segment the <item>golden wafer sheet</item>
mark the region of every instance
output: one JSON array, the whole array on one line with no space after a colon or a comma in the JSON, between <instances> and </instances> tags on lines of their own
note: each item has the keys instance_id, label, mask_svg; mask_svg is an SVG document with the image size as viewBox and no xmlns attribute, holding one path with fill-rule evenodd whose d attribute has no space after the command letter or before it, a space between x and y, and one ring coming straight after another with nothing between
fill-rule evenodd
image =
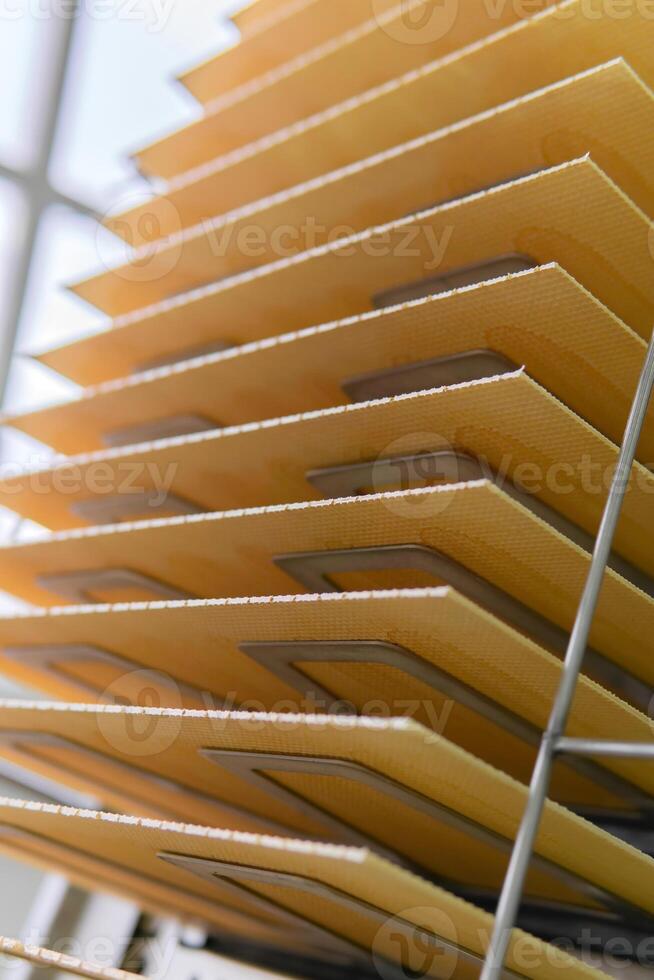
<instances>
[{"instance_id":1,"label":"golden wafer sheet","mask_svg":"<svg viewBox=\"0 0 654 980\"><path fill-rule=\"evenodd\" d=\"M647 344L556 265L549 265L489 282L270 339L86 389L78 399L5 418L5 423L67 454L96 451L111 445L124 445L162 436L229 426L423 388L449 377L459 380L496 369L501 357L506 364L525 365L530 376L615 443L620 443ZM653 406L638 446L641 460L654 459ZM474 355L485 351L486 361L480 366Z\"/></svg>"},{"instance_id":2,"label":"golden wafer sheet","mask_svg":"<svg viewBox=\"0 0 654 980\"><path fill-rule=\"evenodd\" d=\"M651 222L588 157L477 194L256 269L124 314L98 333L40 355L40 361L81 383L95 383L152 365L152 360L196 350L204 344L237 344L355 314L460 284L462 274L468 280L473 266L481 280L513 269L518 259L521 267L556 262L643 337L649 332L654 291L651 272ZM136 285L142 301L144 290L159 294L158 279Z\"/></svg>"},{"instance_id":3,"label":"golden wafer sheet","mask_svg":"<svg viewBox=\"0 0 654 980\"><path fill-rule=\"evenodd\" d=\"M530 777L538 736L547 719L547 709L560 678L560 660L451 588L296 597L195 601L61 609L0 620L0 665L2 672L20 682L66 700L152 703L178 708L354 714L409 717L526 783ZM606 760L606 769L623 779L622 787L595 770L556 763L552 797L575 805L639 808L650 789L651 769L623 760ZM619 729L628 740L647 741L650 733L645 717L582 676L569 731L576 737L601 738ZM52 715L57 724L66 721L63 715ZM132 809L144 800L132 796Z\"/></svg>"},{"instance_id":4,"label":"golden wafer sheet","mask_svg":"<svg viewBox=\"0 0 654 980\"><path fill-rule=\"evenodd\" d=\"M293 587L298 594L430 586L450 584L562 655L589 567L589 555L490 482L478 481L446 487L373 495L365 497L160 520L57 533L43 540L0 548L0 586L27 601L46 606L103 602L287 594ZM609 568L591 635L594 674L617 682L611 660L630 673L630 696L647 711L653 678L649 623L654 615L654 601ZM636 695L637 677L645 681Z\"/></svg>"},{"instance_id":5,"label":"golden wafer sheet","mask_svg":"<svg viewBox=\"0 0 654 980\"><path fill-rule=\"evenodd\" d=\"M312 5L312 22L317 21L316 13L337 9L337 5L321 0L246 0L243 6L228 14L229 19L239 30L242 38L249 33L269 28L270 25L279 19L287 17L290 11ZM361 17L367 16L366 0L360 0L359 5L363 11ZM357 3L350 5L356 10Z\"/></svg>"},{"instance_id":6,"label":"golden wafer sheet","mask_svg":"<svg viewBox=\"0 0 654 980\"><path fill-rule=\"evenodd\" d=\"M279 838L84 811L3 799L0 803L0 846L39 865L75 860L81 868L113 874L116 870L179 890L180 905L189 895L218 913L231 908L248 916L254 922L272 923L290 950L298 942L313 948L314 954L326 959L346 954L359 964L374 962L382 972L398 961L408 965L404 956L415 951L415 942L431 951L426 976L442 976L444 962L449 976L475 977L487 944L493 917L448 891L364 849ZM606 849L615 849L617 857L611 886L649 904L649 892L636 884L652 865L651 860L556 807L549 806L543 824L543 842L552 834L582 861L600 874ZM602 977L598 971L518 930L513 934L506 975L548 980L555 977ZM493 818L510 826L517 817L507 812L517 785L503 780ZM474 797L480 785L468 787Z\"/></svg>"},{"instance_id":7,"label":"golden wafer sheet","mask_svg":"<svg viewBox=\"0 0 654 980\"><path fill-rule=\"evenodd\" d=\"M289 948L289 936L281 933L274 915L253 914L253 910L238 900L217 902L183 886L184 882L172 883L155 875L150 876L124 862L95 856L92 846L85 851L47 838L40 832L26 832L11 820L0 826L0 852L13 859L33 865L44 871L65 875L70 882L88 893L102 892L136 903L144 912L154 916L166 916L186 924L209 928L219 936L224 935L261 946ZM299 955L308 954L309 950L298 936L297 949ZM13 800L31 808L40 805Z\"/></svg>"},{"instance_id":8,"label":"golden wafer sheet","mask_svg":"<svg viewBox=\"0 0 654 980\"><path fill-rule=\"evenodd\" d=\"M443 4L442 0L405 0L387 10L371 11L371 19L320 46L288 60L277 68L227 92L220 93L204 104L204 113L200 118L135 154L138 160L154 161L176 157L175 170L188 169L206 158L208 147L211 156L226 153L314 115L407 73L416 70L521 20L552 4L555 0L538 0L527 5L506 4L489 7L485 0L467 0L465 6ZM259 44L265 44L268 38L259 34Z\"/></svg>"},{"instance_id":9,"label":"golden wafer sheet","mask_svg":"<svg viewBox=\"0 0 654 980\"><path fill-rule=\"evenodd\" d=\"M215 141L202 138L185 142L184 133L140 151L134 156L142 172L168 180L215 164L215 159L231 159L256 152L272 142L279 142L296 133L302 137L303 150L314 157L319 152L323 158L321 173L457 121L617 57L624 57L648 85L652 80L651 50L653 21L638 0L627 0L616 18L603 0L564 0L487 37L351 99L331 107L295 125L251 142L233 140L228 151L215 151ZM441 14L463 11L454 23L464 25L468 8L478 9L474 0L467 5L446 5ZM438 21L425 19L424 38ZM495 10L499 10L517 9L513 4Z\"/></svg>"},{"instance_id":10,"label":"golden wafer sheet","mask_svg":"<svg viewBox=\"0 0 654 980\"><path fill-rule=\"evenodd\" d=\"M297 835L368 846L391 859L471 887L498 889L507 846L482 812L459 807L456 799L465 799L464 785L476 783L475 773L490 769L478 756L461 751L461 742L497 759L520 739L500 738L498 747L483 748L498 730L468 710L466 719L475 731L459 740L463 718L451 721L453 703L433 701L430 730L408 717L345 717L345 700L330 715L190 710L17 701L1 701L0 754L9 761L69 785L122 812L177 819L257 832ZM630 809L644 813L651 805L651 778L641 773L635 782L620 776L620 764L612 769L568 759L559 764L554 792L562 792L582 812L606 822ZM607 735L608 723L618 719L636 740L651 740L651 721L584 678L579 698L600 711L592 725L581 722L579 709L571 727ZM551 852L550 859L585 879L581 884L555 868L541 867L533 883L532 897L597 902L588 889L589 872ZM409 703L397 697L388 703L389 713L397 706ZM430 838L438 840L438 848L429 847ZM407 759L411 759L411 775L406 775Z\"/></svg>"},{"instance_id":11,"label":"golden wafer sheet","mask_svg":"<svg viewBox=\"0 0 654 980\"><path fill-rule=\"evenodd\" d=\"M106 219L107 226L137 249L139 268L169 270L171 256L190 267L193 260L203 269L237 271L273 259L283 247L284 256L301 250L300 229L311 220L315 245L327 240L331 230L342 225L354 231L515 178L589 152L596 163L646 212L652 214L651 147L640 138L652 115L652 94L624 60L619 58L495 108L289 189L280 183L281 192L236 208L238 200L222 197L220 170L148 201L141 206ZM109 303L112 291L128 290L137 273L133 261L82 282L76 288L89 300ZM254 248L253 228L259 229L259 241ZM601 115L593 110L599 100L604 106ZM213 263L205 253L213 249ZM165 239L158 246L153 237ZM476 167L468 166L472 156Z\"/></svg>"},{"instance_id":12,"label":"golden wafer sheet","mask_svg":"<svg viewBox=\"0 0 654 980\"><path fill-rule=\"evenodd\" d=\"M201 165L168 179L165 194L174 208L158 208L156 224L150 226L155 235L178 231L184 215L202 192L211 203L210 214L219 214L344 167L498 107L621 57L651 89L654 79L648 54L651 44L652 18L643 18L636 0L632 0L621 18L607 17L601 0L565 0L561 4L458 54L376 89L362 96L226 155L213 157ZM116 207L127 212L128 224L135 225L141 202ZM461 76L478 79L478 84L461 86ZM141 238L129 238L136 244Z\"/></svg>"},{"instance_id":13,"label":"golden wafer sheet","mask_svg":"<svg viewBox=\"0 0 654 980\"><path fill-rule=\"evenodd\" d=\"M331 0L260 0L230 14L230 18L239 29L242 37L235 44L180 75L179 80L199 102L208 102L222 93L253 81L304 53L324 44L370 20L376 11L381 14L397 5L397 0L373 0L355 0L335 3Z\"/></svg>"},{"instance_id":14,"label":"golden wafer sheet","mask_svg":"<svg viewBox=\"0 0 654 980\"><path fill-rule=\"evenodd\" d=\"M618 449L530 379L522 369L485 380L257 424L188 436L73 458L47 470L32 471L0 481L0 502L42 525L57 529L268 504L274 505L324 497L353 497L360 494L458 482L488 477L590 552L601 517L607 486L617 462ZM639 587L653 595L654 549L650 516L654 489L654 475L638 463L634 469L614 547L623 561L614 567Z\"/></svg>"}]
</instances>

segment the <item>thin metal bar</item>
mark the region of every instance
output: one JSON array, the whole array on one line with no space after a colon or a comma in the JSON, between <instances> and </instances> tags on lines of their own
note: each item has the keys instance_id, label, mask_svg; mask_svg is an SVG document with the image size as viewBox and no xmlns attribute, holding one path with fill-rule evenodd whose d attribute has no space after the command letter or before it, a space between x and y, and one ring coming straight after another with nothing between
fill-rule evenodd
<instances>
[{"instance_id":1,"label":"thin metal bar","mask_svg":"<svg viewBox=\"0 0 654 980\"><path fill-rule=\"evenodd\" d=\"M41 108L43 123L38 142L35 163L26 174L6 175L25 188L27 203L27 214L22 230L22 236L16 248L16 266L12 279L12 288L5 302L2 330L0 334L0 404L3 400L16 341L20 318L24 303L41 214L51 202L53 192L49 185L48 172L63 103L63 95L75 27L78 17L77 2L67 17L53 17L48 30L57 34L52 43L54 50L52 76L43 80L42 91L45 95L44 103Z\"/></svg>"},{"instance_id":2,"label":"thin metal bar","mask_svg":"<svg viewBox=\"0 0 654 980\"><path fill-rule=\"evenodd\" d=\"M1 162L0 163L0 177L15 182L21 182L27 180L27 172L9 167Z\"/></svg>"},{"instance_id":3,"label":"thin metal bar","mask_svg":"<svg viewBox=\"0 0 654 980\"><path fill-rule=\"evenodd\" d=\"M639 760L654 760L654 744L636 743L588 739L560 738L555 741L555 752L579 756L598 756L614 758L621 758Z\"/></svg>"},{"instance_id":4,"label":"thin metal bar","mask_svg":"<svg viewBox=\"0 0 654 980\"><path fill-rule=\"evenodd\" d=\"M14 184L21 186L28 198L34 198L41 201L42 207L46 207L52 204L59 204L70 208L97 221L101 220L101 214L90 205L54 188L44 181L43 175L33 172L31 168L25 170L12 168L0 162L0 177Z\"/></svg>"},{"instance_id":5,"label":"thin metal bar","mask_svg":"<svg viewBox=\"0 0 654 980\"><path fill-rule=\"evenodd\" d=\"M30 169L23 170L10 167L0 161L0 178L21 186L28 197L33 197L41 200L43 206L46 207L51 204L59 204L71 208L98 221L102 218L98 211L88 204L77 199L44 183L42 175L37 174Z\"/></svg>"},{"instance_id":6,"label":"thin metal bar","mask_svg":"<svg viewBox=\"0 0 654 980\"><path fill-rule=\"evenodd\" d=\"M589 571L566 653L561 682L555 699L547 728L544 734L530 785L528 798L497 908L493 932L480 980L500 980L509 949L512 931L515 925L550 783L557 743L565 731L604 578L636 451L654 384L654 336L653 332L627 423L617 466L611 485L597 537Z\"/></svg>"}]
</instances>

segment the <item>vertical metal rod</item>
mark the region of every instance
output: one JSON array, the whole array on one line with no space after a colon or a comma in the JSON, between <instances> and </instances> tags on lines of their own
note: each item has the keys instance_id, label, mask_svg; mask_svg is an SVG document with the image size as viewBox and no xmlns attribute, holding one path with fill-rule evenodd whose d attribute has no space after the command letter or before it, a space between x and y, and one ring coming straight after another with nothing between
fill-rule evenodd
<instances>
[{"instance_id":1,"label":"vertical metal rod","mask_svg":"<svg viewBox=\"0 0 654 980\"><path fill-rule=\"evenodd\" d=\"M27 173L15 175L16 183L24 188L27 201L27 212L17 253L15 269L12 278L12 290L6 300L0 339L0 404L3 401L27 288L40 217L50 198L48 172L63 104L63 97L75 26L80 11L76 2L65 16L59 16L53 6L51 13L52 22L49 26L52 32L57 31L51 50L53 62L50 76L42 80L41 93L43 102L39 109L42 119L42 124L38 137L34 164Z\"/></svg>"},{"instance_id":2,"label":"vertical metal rod","mask_svg":"<svg viewBox=\"0 0 654 980\"><path fill-rule=\"evenodd\" d=\"M567 649L561 682L554 703L547 728L544 733L532 778L527 802L496 911L493 933L480 980L500 980L509 949L512 931L515 925L550 783L552 768L557 749L557 741L565 731L591 629L636 451L654 384L654 336L653 332L627 423L623 442L597 537L588 575Z\"/></svg>"}]
</instances>

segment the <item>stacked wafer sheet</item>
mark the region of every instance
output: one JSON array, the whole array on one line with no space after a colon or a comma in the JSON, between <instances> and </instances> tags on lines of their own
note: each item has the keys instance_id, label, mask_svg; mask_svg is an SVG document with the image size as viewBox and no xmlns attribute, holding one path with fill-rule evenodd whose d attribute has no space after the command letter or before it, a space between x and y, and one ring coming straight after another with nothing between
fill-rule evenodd
<instances>
[{"instance_id":1,"label":"stacked wafer sheet","mask_svg":"<svg viewBox=\"0 0 654 980\"><path fill-rule=\"evenodd\" d=\"M28 604L26 612L0 619L0 670L52 700L0 702L0 757L103 801L105 814L0 800L0 848L90 887L128 896L146 909L206 925L219 942L262 956L283 953L341 976L477 976L536 753L562 673L562 662L654 317L654 19L640 2L612 5L593 0L494 5L443 0L258 0L234 16L241 41L180 78L202 105L201 119L136 153L140 171L157 180L151 201L106 221L133 249L128 261L71 287L107 317L104 328L34 357L81 387L77 398L6 419L5 423L59 452L54 462L0 478L0 502L44 527L39 539L0 548L0 587ZM649 935L654 919L654 863L647 850L654 782L652 767L626 759L560 758L527 883L522 920L538 937L516 930L505 971L511 978L590 977L599 971L543 942L562 935L576 944L589 923L607 934ZM649 743L654 674L654 416L649 411L568 728L575 737Z\"/></svg>"}]
</instances>

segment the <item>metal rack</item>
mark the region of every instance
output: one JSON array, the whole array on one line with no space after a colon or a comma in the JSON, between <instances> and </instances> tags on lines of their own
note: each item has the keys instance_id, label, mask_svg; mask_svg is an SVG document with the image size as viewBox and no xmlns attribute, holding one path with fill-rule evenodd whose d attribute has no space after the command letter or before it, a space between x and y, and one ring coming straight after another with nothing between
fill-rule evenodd
<instances>
[{"instance_id":1,"label":"metal rack","mask_svg":"<svg viewBox=\"0 0 654 980\"><path fill-rule=\"evenodd\" d=\"M559 755L623 758L654 760L654 744L643 744L566 738L565 732L588 644L589 636L610 556L612 544L628 485L638 443L654 386L654 336L653 332L631 408L618 461L595 544L589 571L568 644L561 681L552 708L548 724L543 734L529 789L528 800L515 843L496 911L494 928L480 980L498 980L502 977L512 935L519 913L526 878L532 858L549 789L553 763Z\"/></svg>"}]
</instances>

